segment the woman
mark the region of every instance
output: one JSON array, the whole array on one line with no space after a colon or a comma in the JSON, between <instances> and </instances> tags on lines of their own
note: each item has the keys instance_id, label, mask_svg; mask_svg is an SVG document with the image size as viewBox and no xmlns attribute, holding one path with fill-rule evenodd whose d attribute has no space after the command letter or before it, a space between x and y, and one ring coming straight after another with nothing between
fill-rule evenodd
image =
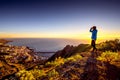
<instances>
[{"instance_id":1,"label":"woman","mask_svg":"<svg viewBox=\"0 0 120 80\"><path fill-rule=\"evenodd\" d=\"M93 51L97 50L96 45L97 33L97 31L96 26L92 26L94 27L90 28L90 32L92 33L91 40L92 38L91 45L93 47Z\"/></svg>"}]
</instances>

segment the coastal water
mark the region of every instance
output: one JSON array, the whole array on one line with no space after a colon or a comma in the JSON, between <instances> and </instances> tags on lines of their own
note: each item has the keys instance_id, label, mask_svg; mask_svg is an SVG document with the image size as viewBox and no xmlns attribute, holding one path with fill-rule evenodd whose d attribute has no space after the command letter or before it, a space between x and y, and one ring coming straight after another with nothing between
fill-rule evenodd
<instances>
[{"instance_id":1,"label":"coastal water","mask_svg":"<svg viewBox=\"0 0 120 80\"><path fill-rule=\"evenodd\" d=\"M27 46L35 50L35 51L48 52L54 52L62 49L67 45L74 45L75 46L81 43L82 43L82 41L73 39L58 39L54 38L56 39L52 38L11 38L6 40L10 40L14 41L9 43L9 44L17 46Z\"/></svg>"}]
</instances>

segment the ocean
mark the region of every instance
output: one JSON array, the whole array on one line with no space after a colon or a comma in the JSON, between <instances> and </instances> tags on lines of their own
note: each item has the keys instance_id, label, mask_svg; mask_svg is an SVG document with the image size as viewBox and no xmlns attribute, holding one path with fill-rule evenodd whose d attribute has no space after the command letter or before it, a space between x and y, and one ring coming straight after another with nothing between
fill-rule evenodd
<instances>
[{"instance_id":1,"label":"ocean","mask_svg":"<svg viewBox=\"0 0 120 80\"><path fill-rule=\"evenodd\" d=\"M17 46L27 46L35 50L35 51L46 52L55 52L62 49L67 45L72 45L76 46L80 44L81 43L85 43L79 40L71 39L64 39L50 38L10 38L6 40L10 40L14 41L7 44L9 44Z\"/></svg>"}]
</instances>

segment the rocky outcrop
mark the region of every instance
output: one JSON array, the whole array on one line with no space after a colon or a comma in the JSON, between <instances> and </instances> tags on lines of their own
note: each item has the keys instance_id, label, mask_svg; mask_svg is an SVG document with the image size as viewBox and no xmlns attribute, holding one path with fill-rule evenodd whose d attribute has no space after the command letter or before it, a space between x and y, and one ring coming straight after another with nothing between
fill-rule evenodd
<instances>
[{"instance_id":1,"label":"rocky outcrop","mask_svg":"<svg viewBox=\"0 0 120 80\"><path fill-rule=\"evenodd\" d=\"M1 40L0 39L0 43L5 43L1 45L0 48L0 79L2 79L2 78L15 73L16 72L23 69L28 69L35 66L36 65L41 64L45 61L41 60L40 56L39 59L37 55L34 55L37 53L33 51L35 50L28 48L30 47L22 46L15 46L4 44L8 42L9 41Z\"/></svg>"},{"instance_id":2,"label":"rocky outcrop","mask_svg":"<svg viewBox=\"0 0 120 80\"><path fill-rule=\"evenodd\" d=\"M64 50L57 51L53 56L48 59L48 61L54 61L56 57L57 58L60 57L65 58L69 57L77 53L81 53L82 52L81 56L82 55L83 56L87 56L82 53L85 52L89 52L91 50L91 46L88 44L80 44L77 46L68 45L64 48L62 49ZM113 40L107 41L106 42L102 42L96 45L98 50L101 52L106 51L120 51L120 41L117 39Z\"/></svg>"},{"instance_id":3,"label":"rocky outcrop","mask_svg":"<svg viewBox=\"0 0 120 80\"><path fill-rule=\"evenodd\" d=\"M56 52L53 56L48 59L48 61L56 60L54 59L60 57L65 58L71 56L74 51L75 47L68 45L64 48L64 49Z\"/></svg>"},{"instance_id":4,"label":"rocky outcrop","mask_svg":"<svg viewBox=\"0 0 120 80\"><path fill-rule=\"evenodd\" d=\"M61 58L66 58L76 54L77 53L86 52L84 51L89 51L91 48L89 44L81 44L77 46L69 45L68 45L61 50L56 52L53 56L48 59L47 61L52 61L56 59L54 58L63 57Z\"/></svg>"}]
</instances>

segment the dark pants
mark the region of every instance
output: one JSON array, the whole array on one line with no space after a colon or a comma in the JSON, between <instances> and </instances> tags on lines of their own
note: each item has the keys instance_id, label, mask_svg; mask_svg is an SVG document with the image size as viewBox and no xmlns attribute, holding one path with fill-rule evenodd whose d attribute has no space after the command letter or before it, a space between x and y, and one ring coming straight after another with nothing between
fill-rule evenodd
<instances>
[{"instance_id":1,"label":"dark pants","mask_svg":"<svg viewBox=\"0 0 120 80\"><path fill-rule=\"evenodd\" d=\"M95 41L97 40L92 40L91 43L92 48L93 46L93 51L96 50L97 50Z\"/></svg>"}]
</instances>

